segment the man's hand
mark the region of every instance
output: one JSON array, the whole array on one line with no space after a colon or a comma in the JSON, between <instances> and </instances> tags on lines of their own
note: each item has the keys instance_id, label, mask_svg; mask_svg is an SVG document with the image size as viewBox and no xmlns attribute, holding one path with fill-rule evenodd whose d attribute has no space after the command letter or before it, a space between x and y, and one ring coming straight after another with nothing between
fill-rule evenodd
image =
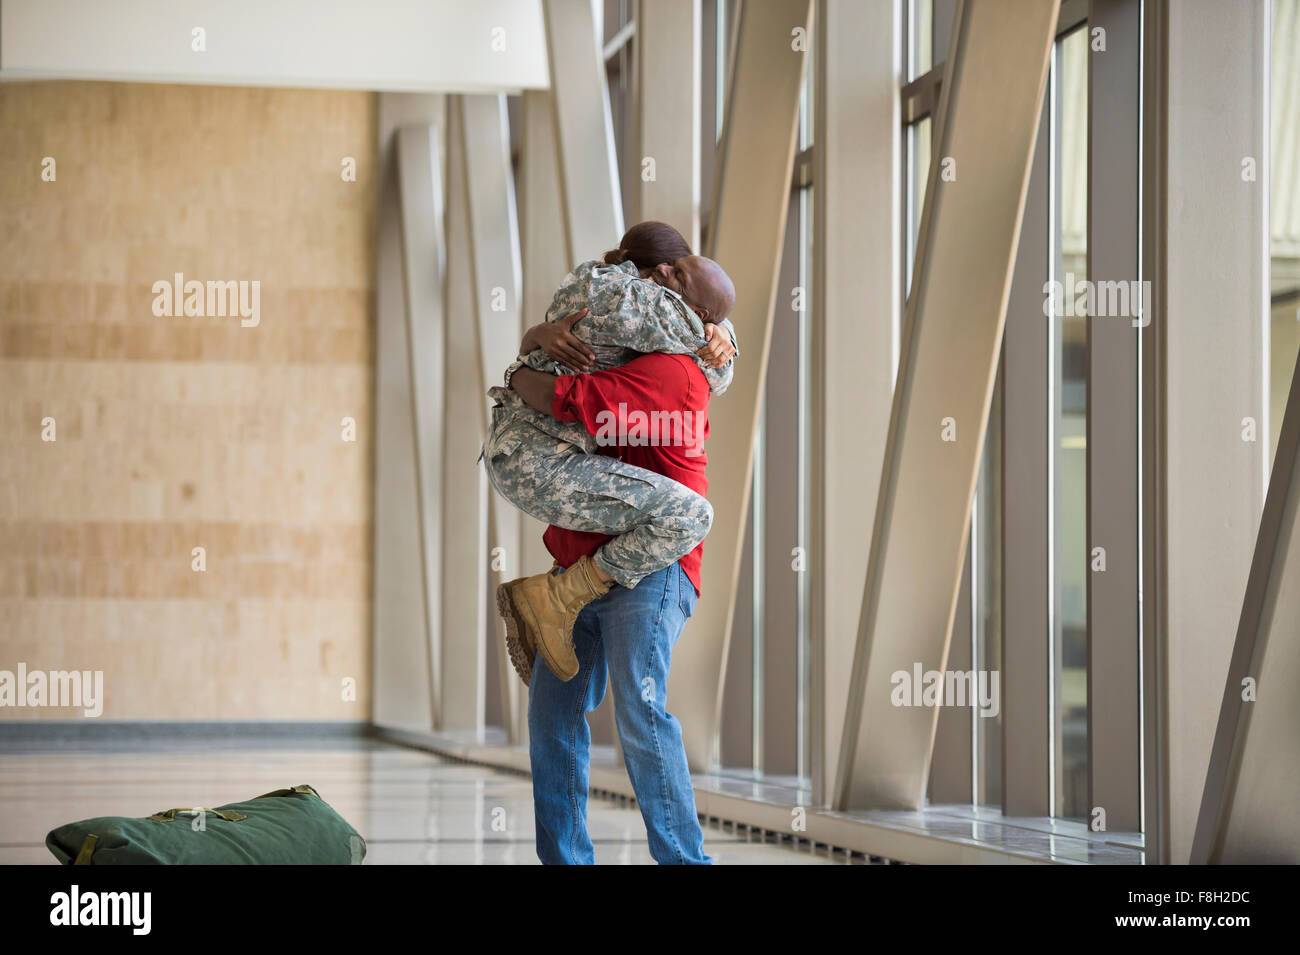
<instances>
[{"instance_id":1,"label":"man's hand","mask_svg":"<svg viewBox=\"0 0 1300 955\"><path fill-rule=\"evenodd\" d=\"M525 352L539 346L551 358L576 371L585 372L590 368L595 356L585 344L572 333L573 326L589 313L586 308L555 322L544 322L527 330L523 343Z\"/></svg>"},{"instance_id":2,"label":"man's hand","mask_svg":"<svg viewBox=\"0 0 1300 955\"><path fill-rule=\"evenodd\" d=\"M706 323L703 328L707 343L695 353L711 368L720 368L734 357L737 351L726 326L712 323Z\"/></svg>"}]
</instances>

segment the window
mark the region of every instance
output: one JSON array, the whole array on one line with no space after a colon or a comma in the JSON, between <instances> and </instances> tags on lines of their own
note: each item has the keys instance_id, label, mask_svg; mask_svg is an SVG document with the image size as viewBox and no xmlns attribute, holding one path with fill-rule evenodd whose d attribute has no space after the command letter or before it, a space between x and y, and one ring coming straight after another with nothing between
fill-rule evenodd
<instances>
[{"instance_id":1,"label":"window","mask_svg":"<svg viewBox=\"0 0 1300 955\"><path fill-rule=\"evenodd\" d=\"M639 178L638 157L634 155L636 140L636 50L632 0L603 0L603 48L620 187L621 202L626 214L635 207L635 184Z\"/></svg>"},{"instance_id":2,"label":"window","mask_svg":"<svg viewBox=\"0 0 1300 955\"><path fill-rule=\"evenodd\" d=\"M1088 788L1087 689L1087 399L1087 316L1067 306L1064 315L1054 316L1052 330L1054 495L1053 520L1054 605L1052 619L1057 816L1083 818L1087 813ZM1051 79L1054 217L1052 266L1069 299L1076 284L1087 279L1088 142L1087 29L1081 26L1057 41Z\"/></svg>"}]
</instances>

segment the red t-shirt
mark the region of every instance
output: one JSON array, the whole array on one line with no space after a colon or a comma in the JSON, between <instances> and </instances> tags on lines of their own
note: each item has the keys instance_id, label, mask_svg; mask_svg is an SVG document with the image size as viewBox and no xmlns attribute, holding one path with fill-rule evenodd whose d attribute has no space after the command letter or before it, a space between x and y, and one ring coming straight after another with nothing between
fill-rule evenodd
<instances>
[{"instance_id":1,"label":"red t-shirt","mask_svg":"<svg viewBox=\"0 0 1300 955\"><path fill-rule=\"evenodd\" d=\"M691 356L655 353L644 355L620 367L587 374L559 375L555 380L552 414L560 421L580 421L590 433L609 443L599 451L635 466L667 476L703 495L707 494L706 459L703 448L709 429L707 414L710 390L702 372ZM564 529L551 524L543 536L544 545L559 564L567 568L583 556L593 554L611 536ZM702 544L678 561L699 594Z\"/></svg>"}]
</instances>

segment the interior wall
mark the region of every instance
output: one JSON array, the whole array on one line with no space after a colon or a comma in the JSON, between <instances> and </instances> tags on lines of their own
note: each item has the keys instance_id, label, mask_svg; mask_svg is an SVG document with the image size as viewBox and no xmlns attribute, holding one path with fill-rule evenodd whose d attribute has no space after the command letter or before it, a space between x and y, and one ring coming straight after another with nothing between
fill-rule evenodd
<instances>
[{"instance_id":1,"label":"interior wall","mask_svg":"<svg viewBox=\"0 0 1300 955\"><path fill-rule=\"evenodd\" d=\"M86 82L0 83L0 670L102 670L105 719L261 719L368 720L370 715L371 420L376 173L375 96L369 93ZM163 316L155 282L171 283L176 273L201 282L244 282L246 316ZM0 706L0 719L79 718L81 709ZM356 182L344 179L346 157L355 159ZM355 440L346 440L344 418L355 420ZM193 569L197 547L204 547L204 570Z\"/></svg>"}]
</instances>

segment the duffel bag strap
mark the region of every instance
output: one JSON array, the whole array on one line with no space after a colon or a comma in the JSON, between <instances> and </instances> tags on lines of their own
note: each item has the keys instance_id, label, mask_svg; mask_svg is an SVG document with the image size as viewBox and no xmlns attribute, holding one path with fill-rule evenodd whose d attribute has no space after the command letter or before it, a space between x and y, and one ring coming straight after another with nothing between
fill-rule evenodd
<instances>
[{"instance_id":1,"label":"duffel bag strap","mask_svg":"<svg viewBox=\"0 0 1300 955\"><path fill-rule=\"evenodd\" d=\"M290 788L281 789L255 797L259 799L264 798L286 796L296 794L310 794L319 797L319 793L314 788L309 785L304 784Z\"/></svg>"},{"instance_id":2,"label":"duffel bag strap","mask_svg":"<svg viewBox=\"0 0 1300 955\"><path fill-rule=\"evenodd\" d=\"M211 814L225 821L232 822L237 822L247 818L247 816L236 811L230 810L225 811L208 808L191 808L181 807L160 812L146 818L153 821L168 822L173 821L178 813L198 813Z\"/></svg>"},{"instance_id":3,"label":"duffel bag strap","mask_svg":"<svg viewBox=\"0 0 1300 955\"><path fill-rule=\"evenodd\" d=\"M86 836L73 864L78 866L91 864L91 858L99 838L97 834L91 833Z\"/></svg>"}]
</instances>

